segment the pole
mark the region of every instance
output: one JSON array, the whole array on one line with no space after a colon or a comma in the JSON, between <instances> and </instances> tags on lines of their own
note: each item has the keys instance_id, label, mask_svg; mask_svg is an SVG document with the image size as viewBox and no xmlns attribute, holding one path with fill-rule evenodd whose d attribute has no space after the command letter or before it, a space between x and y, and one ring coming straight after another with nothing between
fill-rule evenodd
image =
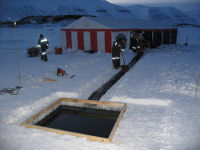
<instances>
[{"instance_id":1,"label":"pole","mask_svg":"<svg viewBox=\"0 0 200 150\"><path fill-rule=\"evenodd\" d=\"M18 45L17 39L16 26L16 21L14 21L15 31L16 47L16 57L17 65L18 77L19 83L21 83L20 72L19 58Z\"/></svg>"},{"instance_id":2,"label":"pole","mask_svg":"<svg viewBox=\"0 0 200 150\"><path fill-rule=\"evenodd\" d=\"M197 94L199 85L200 79L200 71L199 74L197 81L197 85L195 94L195 98L197 98Z\"/></svg>"}]
</instances>

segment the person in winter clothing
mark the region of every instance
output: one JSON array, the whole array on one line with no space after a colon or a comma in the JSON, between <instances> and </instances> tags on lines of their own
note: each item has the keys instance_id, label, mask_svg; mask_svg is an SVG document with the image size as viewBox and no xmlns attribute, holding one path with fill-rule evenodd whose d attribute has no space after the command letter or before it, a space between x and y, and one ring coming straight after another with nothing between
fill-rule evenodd
<instances>
[{"instance_id":1,"label":"person in winter clothing","mask_svg":"<svg viewBox=\"0 0 200 150\"><path fill-rule=\"evenodd\" d=\"M38 46L41 47L41 51L43 52L47 50L45 49L48 49L48 45L49 43L47 39L42 35L44 34L40 34L40 36L38 42Z\"/></svg>"},{"instance_id":2,"label":"person in winter clothing","mask_svg":"<svg viewBox=\"0 0 200 150\"><path fill-rule=\"evenodd\" d=\"M112 48L112 61L115 69L116 68L117 69L120 65L120 51L121 49L119 43L116 41L114 41Z\"/></svg>"},{"instance_id":3,"label":"person in winter clothing","mask_svg":"<svg viewBox=\"0 0 200 150\"><path fill-rule=\"evenodd\" d=\"M112 51L112 60L113 64L116 69L119 67L120 67L120 52L124 50L126 46L126 39L125 35L121 34L120 34L115 38L117 39L113 42Z\"/></svg>"},{"instance_id":4,"label":"person in winter clothing","mask_svg":"<svg viewBox=\"0 0 200 150\"><path fill-rule=\"evenodd\" d=\"M40 36L38 42L38 47L42 48L41 49L41 53L42 51L41 56L41 60L47 61L47 56L46 49L48 49L48 45L49 43L47 39L42 35L44 34L40 34Z\"/></svg>"},{"instance_id":5,"label":"person in winter clothing","mask_svg":"<svg viewBox=\"0 0 200 150\"><path fill-rule=\"evenodd\" d=\"M144 37L144 33L140 32L136 32L136 31L132 34L134 34L130 40L131 45L130 49L134 50L132 51L137 53L144 52L145 47L146 48L149 48L150 46L150 42L145 39Z\"/></svg>"}]
</instances>

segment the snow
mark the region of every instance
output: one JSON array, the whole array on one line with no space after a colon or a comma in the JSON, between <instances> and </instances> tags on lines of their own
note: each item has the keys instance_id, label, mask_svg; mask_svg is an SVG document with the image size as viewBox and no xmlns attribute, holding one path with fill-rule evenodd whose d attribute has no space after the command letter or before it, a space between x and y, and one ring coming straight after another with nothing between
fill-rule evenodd
<instances>
[{"instance_id":1,"label":"snow","mask_svg":"<svg viewBox=\"0 0 200 150\"><path fill-rule=\"evenodd\" d=\"M121 14L117 11L124 8L110 3L106 1L98 0L59 0L55 2L54 0L41 0L43 1L37 0L30 0L32 1L20 0L17 1L13 0L7 0L5 1L1 1L0 10L1 14L0 20L7 20L10 16L12 20L15 19L19 20L20 19L27 16L49 15L95 15L105 17L111 17L117 14L118 16L125 17L126 19L127 14ZM103 11L104 12L99 12L99 11Z\"/></svg>"},{"instance_id":2,"label":"snow","mask_svg":"<svg viewBox=\"0 0 200 150\"><path fill-rule=\"evenodd\" d=\"M16 62L16 49L14 31L16 29L12 28L2 27L0 31L2 36L0 40L2 44L0 46L0 65L0 69L4 71L1 72L0 89L5 88L14 87L18 85L24 86L20 91L20 94L15 97L8 95L1 95L1 104L7 106L7 99L13 98L15 99L14 103L10 104L11 109L15 109L16 107L30 105L35 101L39 99L43 102L42 97L49 99L49 103L59 97L65 96L70 97L80 97L85 98L89 97L92 92L101 86L102 82L105 82L113 75L118 71L113 68L111 64L111 55L104 53L97 53L93 55L86 53L78 51L64 51L62 55L54 55L54 47L60 45L60 26L54 25L51 26L47 25L36 25L38 26L30 25L26 26L20 26L16 28L18 42L19 58L21 77L22 82L23 83L19 84L18 79L17 67ZM31 46L36 46L40 33L43 33L45 37L47 37L50 43L48 51L48 63L42 62L39 57L28 58L26 55L26 49ZM58 66L66 71L68 75L65 77L57 77L56 73ZM42 83L43 78L49 78L57 80L57 82L51 83ZM134 55L132 52L131 55L125 55L129 61ZM5 113L8 113L7 107L2 107L2 112L5 108ZM54 98L48 98L52 94ZM73 76L75 74L74 78L69 78ZM42 106L45 107L46 105Z\"/></svg>"},{"instance_id":3,"label":"snow","mask_svg":"<svg viewBox=\"0 0 200 150\"><path fill-rule=\"evenodd\" d=\"M86 138L79 138L67 135L60 135L53 133L34 129L30 129L20 126L21 123L61 97L87 99L91 93L112 77L118 71L112 67L111 54L100 53L90 54L79 51L64 51L62 55L54 55L54 47L60 45L60 25L29 25L17 26L16 30L17 34L21 77L21 83L18 82L14 28L5 26L0 28L0 71L0 89L12 87L19 85L23 86L18 95L14 96L8 95L0 95L0 149L11 150L40 150L47 149L51 150L60 149L78 150L76 149L129 150L135 149L150 150L158 149L173 150L177 149L186 150L200 150L200 88L195 99L196 80L200 71L199 51L200 29L193 27L180 27L178 30L178 45L162 46L156 49L149 50L140 61L111 88L101 99L107 101L118 101L127 103L127 109L123 117L111 143L104 143L88 141ZM26 55L26 48L36 45L41 32L49 39L50 47L48 51L48 62L41 61L39 57L28 58ZM63 68L69 75L62 77L56 77L56 71L57 67ZM42 82L43 77L45 77L57 80L57 82L47 83ZM132 52L126 51L126 62L135 56ZM189 43L187 48L183 45L187 35L189 38ZM73 75L77 75L73 78L69 78Z\"/></svg>"},{"instance_id":4,"label":"snow","mask_svg":"<svg viewBox=\"0 0 200 150\"><path fill-rule=\"evenodd\" d=\"M7 21L10 17L11 21L15 20L19 20L25 17L30 16L45 16L68 15L89 15L101 17L106 18L114 18L139 19L155 21L166 23L177 24L183 23L194 24L198 24L197 20L185 13L173 7L150 7L139 5L134 5L126 7L122 7L108 2L104 0L60 0L56 1L52 0L17 0L19 1L13 0L0 0L0 21Z\"/></svg>"},{"instance_id":5,"label":"snow","mask_svg":"<svg viewBox=\"0 0 200 150\"><path fill-rule=\"evenodd\" d=\"M92 17L81 17L81 18L68 25L65 27L63 28L66 29L108 29L110 28L102 24L102 22L98 22L92 19Z\"/></svg>"},{"instance_id":6,"label":"snow","mask_svg":"<svg viewBox=\"0 0 200 150\"><path fill-rule=\"evenodd\" d=\"M191 17L198 22L199 25L200 23L200 9L196 10L195 10L187 12L186 13Z\"/></svg>"},{"instance_id":7,"label":"snow","mask_svg":"<svg viewBox=\"0 0 200 150\"><path fill-rule=\"evenodd\" d=\"M125 145L127 149L180 149L184 150L189 149L196 150L200 149L200 129L199 125L200 121L200 110L199 112L200 104L200 98L195 98L196 81L200 70L199 51L198 47L193 47L191 46L189 51L183 46L160 48L153 52L148 53L140 60L136 66L132 69L111 89L100 100L123 102L126 102L128 107L125 114L124 119L121 123L114 140L120 141ZM134 144L130 144L130 141L134 141Z\"/></svg>"},{"instance_id":8,"label":"snow","mask_svg":"<svg viewBox=\"0 0 200 150\"><path fill-rule=\"evenodd\" d=\"M133 15L134 13L134 18L139 19L151 20L160 22L164 23L177 24L185 23L192 24L196 24L198 23L197 20L193 19L193 17L192 17L186 13L185 13L174 7L149 7L141 5L132 5L127 7L127 10L128 8Z\"/></svg>"},{"instance_id":9,"label":"snow","mask_svg":"<svg viewBox=\"0 0 200 150\"><path fill-rule=\"evenodd\" d=\"M110 18L92 17L81 17L81 18L75 21L71 24L68 25L64 28L69 29L161 29L172 28L173 26L169 24L165 23L165 24L148 20L134 19L120 19Z\"/></svg>"},{"instance_id":10,"label":"snow","mask_svg":"<svg viewBox=\"0 0 200 150\"><path fill-rule=\"evenodd\" d=\"M196 80L198 79L198 75L200 71L200 67L199 54L200 56L199 46L193 46L198 44L197 43L196 37L199 37L199 29L187 27L189 28L182 28L180 33L179 31L178 43L182 43L181 38L183 36L190 35L190 32L194 31L198 32L188 37L197 44L195 44L187 48L180 45L161 47L148 52L120 81L101 98L101 100L122 102L126 102L128 107L125 114L124 119L121 123L114 140L121 141L122 145L120 146L126 146L126 149L180 149L185 150L189 149L196 150L200 149L200 126L199 128L200 120L200 110L199 112L200 104L200 93L198 94L198 98L195 98ZM134 143L130 145L130 141L134 141Z\"/></svg>"}]
</instances>

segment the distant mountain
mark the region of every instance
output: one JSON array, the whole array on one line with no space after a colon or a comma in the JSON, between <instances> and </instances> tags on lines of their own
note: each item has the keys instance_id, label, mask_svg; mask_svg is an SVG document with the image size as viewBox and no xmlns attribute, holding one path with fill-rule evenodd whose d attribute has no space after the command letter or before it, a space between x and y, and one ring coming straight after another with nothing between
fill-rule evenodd
<instances>
[{"instance_id":1,"label":"distant mountain","mask_svg":"<svg viewBox=\"0 0 200 150\"><path fill-rule=\"evenodd\" d=\"M199 26L200 24L200 9L197 11L193 11L187 12L188 15L198 22Z\"/></svg>"},{"instance_id":2,"label":"distant mountain","mask_svg":"<svg viewBox=\"0 0 200 150\"><path fill-rule=\"evenodd\" d=\"M133 6L125 7L130 10L134 18L141 19L146 19L153 20L165 23L179 24L183 23L192 24L196 24L197 22L193 18L179 10L174 7L149 7L141 5L131 5Z\"/></svg>"},{"instance_id":3,"label":"distant mountain","mask_svg":"<svg viewBox=\"0 0 200 150\"><path fill-rule=\"evenodd\" d=\"M19 20L26 17L31 16L48 16L71 15L78 15L80 16L85 15L89 15L102 17L127 18L135 18L139 19L152 20L167 23L177 24L182 23L186 23L193 24L198 23L193 18L173 7L148 7L140 5L134 5L127 7L122 7L108 2L104 0L0 0L0 21L7 21L9 17L12 20Z\"/></svg>"},{"instance_id":4,"label":"distant mountain","mask_svg":"<svg viewBox=\"0 0 200 150\"><path fill-rule=\"evenodd\" d=\"M28 16L36 16L43 15L41 16L54 15L90 15L104 17L115 17L126 18L130 18L131 14L129 11L124 8L117 5L112 4L104 0L4 0L0 1L0 19L1 21L5 21L9 18L18 20Z\"/></svg>"}]
</instances>

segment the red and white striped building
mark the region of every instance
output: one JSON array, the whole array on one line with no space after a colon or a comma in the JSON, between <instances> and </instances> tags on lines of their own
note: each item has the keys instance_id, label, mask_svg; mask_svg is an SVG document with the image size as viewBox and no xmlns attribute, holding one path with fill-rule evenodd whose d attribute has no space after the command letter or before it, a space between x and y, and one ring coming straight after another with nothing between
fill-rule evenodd
<instances>
[{"instance_id":1,"label":"red and white striped building","mask_svg":"<svg viewBox=\"0 0 200 150\"><path fill-rule=\"evenodd\" d=\"M136 31L138 30L143 31L147 31L168 30L173 29L157 23L153 23L149 21L140 20L115 19L106 18L86 17L81 17L81 18L77 20L65 27L61 29L61 31L62 39L61 37L62 47L65 49L86 50L103 51L101 52L111 53L112 45L112 44L116 38L116 37L119 33L123 33L127 38L127 46L125 47L129 48L130 40L130 34L132 31Z\"/></svg>"}]
</instances>

